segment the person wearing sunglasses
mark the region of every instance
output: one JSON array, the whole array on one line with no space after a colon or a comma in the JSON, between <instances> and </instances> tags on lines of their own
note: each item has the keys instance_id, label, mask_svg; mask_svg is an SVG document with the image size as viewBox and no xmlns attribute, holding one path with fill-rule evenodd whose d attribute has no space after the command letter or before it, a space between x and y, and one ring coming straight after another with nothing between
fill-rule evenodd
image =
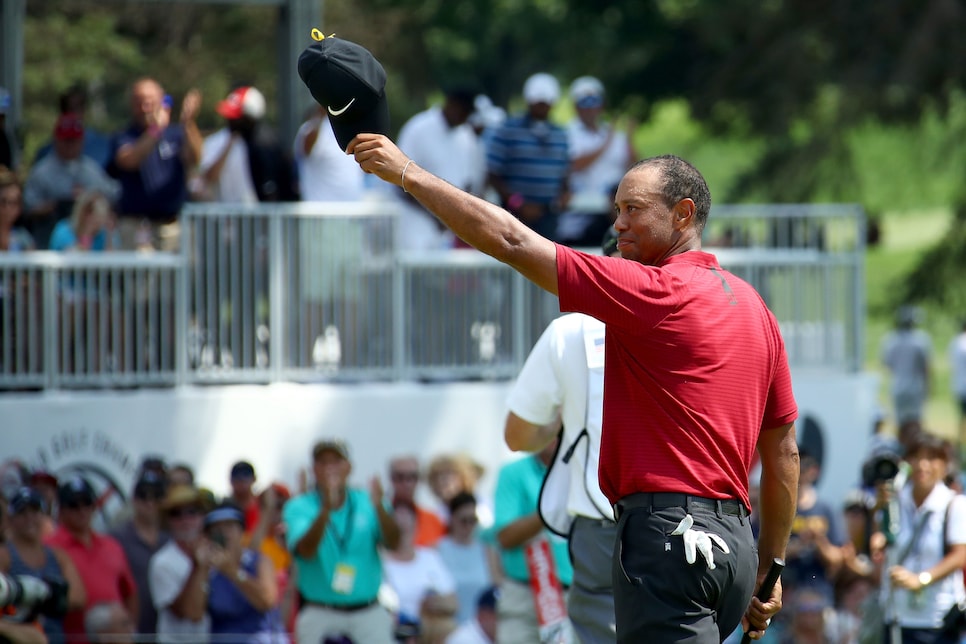
<instances>
[{"instance_id":1,"label":"person wearing sunglasses","mask_svg":"<svg viewBox=\"0 0 966 644\"><path fill-rule=\"evenodd\" d=\"M392 503L400 502L413 504L416 509L416 522L415 545L425 547L435 546L439 540L446 532L446 527L441 519L432 511L427 509L416 503L416 492L420 478L420 466L417 457L409 455L401 455L391 459L389 463L389 473Z\"/></svg>"},{"instance_id":2,"label":"person wearing sunglasses","mask_svg":"<svg viewBox=\"0 0 966 644\"><path fill-rule=\"evenodd\" d=\"M114 537L94 531L92 525L97 503L97 494L89 481L78 474L65 479L58 487L58 526L46 542L65 551L76 567L88 597L85 609L102 602L120 602L134 620L138 616L138 602L136 585L123 550ZM68 642L87 642L83 610L69 610L64 619L64 632Z\"/></svg>"},{"instance_id":3,"label":"person wearing sunglasses","mask_svg":"<svg viewBox=\"0 0 966 644\"><path fill-rule=\"evenodd\" d=\"M31 487L23 486L9 500L9 517L6 543L0 545L0 572L18 576L24 575L47 579L64 580L68 585L68 607L79 610L85 608L86 594L77 569L63 550L43 544L43 529L46 504L39 491ZM49 641L60 641L64 639L62 619L44 615L38 619Z\"/></svg>"},{"instance_id":4,"label":"person wearing sunglasses","mask_svg":"<svg viewBox=\"0 0 966 644\"><path fill-rule=\"evenodd\" d=\"M169 536L162 524L160 505L164 498L166 489L164 477L156 471L145 469L135 484L130 505L131 517L110 533L121 545L135 579L139 597L139 614L135 631L140 635L152 635L156 632L157 611L155 610L148 580L149 561L169 540Z\"/></svg>"},{"instance_id":5,"label":"person wearing sunglasses","mask_svg":"<svg viewBox=\"0 0 966 644\"><path fill-rule=\"evenodd\" d=\"M210 619L206 609L210 564L210 546L203 537L205 511L204 496L199 489L191 485L176 485L168 488L161 504L162 518L172 539L150 558L148 569L149 588L157 613L157 642L195 642L201 644L209 640Z\"/></svg>"}]
</instances>

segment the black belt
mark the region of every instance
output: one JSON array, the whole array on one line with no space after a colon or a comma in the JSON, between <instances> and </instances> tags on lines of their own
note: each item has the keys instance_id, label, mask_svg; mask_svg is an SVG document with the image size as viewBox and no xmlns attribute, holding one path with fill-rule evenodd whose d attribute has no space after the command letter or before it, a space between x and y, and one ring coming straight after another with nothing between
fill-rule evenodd
<instances>
[{"instance_id":1,"label":"black belt","mask_svg":"<svg viewBox=\"0 0 966 644\"><path fill-rule=\"evenodd\" d=\"M580 521L593 527L598 528L611 528L615 527L616 523L613 519L609 519L597 517L593 518L577 514L574 518L575 521Z\"/></svg>"},{"instance_id":2,"label":"black belt","mask_svg":"<svg viewBox=\"0 0 966 644\"><path fill-rule=\"evenodd\" d=\"M348 613L361 611L371 607L378 603L378 599L374 599L364 603L340 605L305 600L304 602L306 605L335 611Z\"/></svg>"},{"instance_id":3,"label":"black belt","mask_svg":"<svg viewBox=\"0 0 966 644\"><path fill-rule=\"evenodd\" d=\"M686 509L692 506L696 506L711 510L720 514L744 518L748 516L748 511L742 502L736 499L717 500L677 493L654 492L656 493L637 493L629 495L619 500L615 505L615 516L620 517L622 513L628 510L637 508L660 509L672 507L680 507Z\"/></svg>"}]
</instances>

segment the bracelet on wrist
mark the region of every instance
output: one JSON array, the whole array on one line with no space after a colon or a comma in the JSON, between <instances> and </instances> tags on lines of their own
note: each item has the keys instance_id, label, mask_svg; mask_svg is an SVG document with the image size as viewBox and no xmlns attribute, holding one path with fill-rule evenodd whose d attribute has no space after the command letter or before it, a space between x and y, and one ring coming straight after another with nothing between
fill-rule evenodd
<instances>
[{"instance_id":1,"label":"bracelet on wrist","mask_svg":"<svg viewBox=\"0 0 966 644\"><path fill-rule=\"evenodd\" d=\"M401 172L401 181L400 185L403 191L408 194L408 191L405 186L405 180L406 172L410 166L414 161L411 159L406 162Z\"/></svg>"}]
</instances>

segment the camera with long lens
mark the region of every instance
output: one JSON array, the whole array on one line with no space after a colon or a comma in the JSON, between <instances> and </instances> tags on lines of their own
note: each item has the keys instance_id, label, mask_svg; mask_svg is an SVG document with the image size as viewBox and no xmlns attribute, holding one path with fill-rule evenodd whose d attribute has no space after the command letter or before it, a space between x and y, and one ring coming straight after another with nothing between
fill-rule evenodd
<instances>
[{"instance_id":1,"label":"camera with long lens","mask_svg":"<svg viewBox=\"0 0 966 644\"><path fill-rule=\"evenodd\" d=\"M54 618L62 617L66 614L68 605L68 585L61 580L23 575L12 576L0 573L0 606L3 610L5 620L19 622L29 622L41 615Z\"/></svg>"},{"instance_id":2,"label":"camera with long lens","mask_svg":"<svg viewBox=\"0 0 966 644\"><path fill-rule=\"evenodd\" d=\"M900 458L896 454L888 452L875 455L868 459L862 466L862 482L864 487L869 488L875 487L882 483L892 481L898 474L900 470Z\"/></svg>"}]
</instances>

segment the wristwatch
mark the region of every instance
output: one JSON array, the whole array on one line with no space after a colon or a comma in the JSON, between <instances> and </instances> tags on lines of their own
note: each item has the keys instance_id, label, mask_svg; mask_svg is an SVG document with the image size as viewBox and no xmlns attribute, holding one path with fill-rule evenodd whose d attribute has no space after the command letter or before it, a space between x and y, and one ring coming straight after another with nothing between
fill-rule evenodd
<instances>
[{"instance_id":1,"label":"wristwatch","mask_svg":"<svg viewBox=\"0 0 966 644\"><path fill-rule=\"evenodd\" d=\"M237 571L235 576L237 581L241 583L245 582L249 577L248 573L240 567Z\"/></svg>"},{"instance_id":2,"label":"wristwatch","mask_svg":"<svg viewBox=\"0 0 966 644\"><path fill-rule=\"evenodd\" d=\"M921 587L925 587L932 583L933 577L928 571L924 571L918 574L918 580Z\"/></svg>"}]
</instances>

